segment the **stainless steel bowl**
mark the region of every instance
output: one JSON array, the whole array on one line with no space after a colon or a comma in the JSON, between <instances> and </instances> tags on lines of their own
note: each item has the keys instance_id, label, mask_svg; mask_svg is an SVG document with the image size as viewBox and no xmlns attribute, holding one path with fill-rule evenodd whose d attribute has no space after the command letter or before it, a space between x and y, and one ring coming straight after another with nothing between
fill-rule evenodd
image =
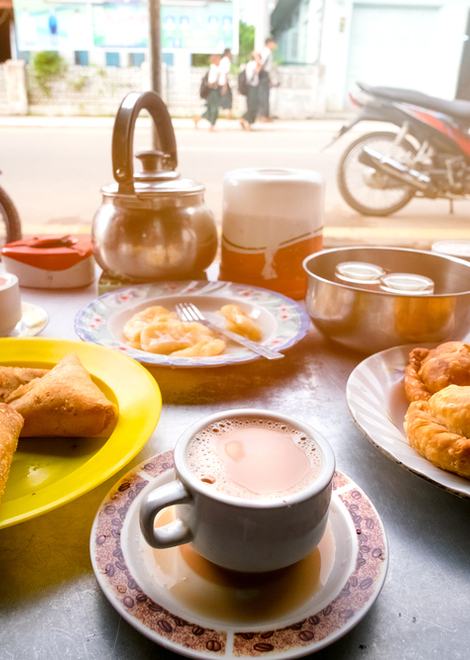
<instances>
[{"instance_id":1,"label":"stainless steel bowl","mask_svg":"<svg viewBox=\"0 0 470 660\"><path fill-rule=\"evenodd\" d=\"M411 343L438 342L463 339L470 330L470 263L456 258L425 251L387 247L372 247L360 246L324 250L311 255L304 260L303 265L308 277L308 288L306 296L307 309L316 327L331 339L347 347L366 353L376 352L395 345ZM346 261L361 261L375 263L389 271L414 273L430 277L435 283L434 294L412 296L365 289L359 286L335 280L335 269L337 264Z\"/></svg>"}]
</instances>

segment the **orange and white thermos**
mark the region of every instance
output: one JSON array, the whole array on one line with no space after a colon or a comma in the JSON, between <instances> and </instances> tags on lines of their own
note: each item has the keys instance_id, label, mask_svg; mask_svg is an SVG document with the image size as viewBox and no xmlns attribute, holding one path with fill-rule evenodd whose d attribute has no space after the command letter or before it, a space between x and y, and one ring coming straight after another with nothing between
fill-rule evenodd
<instances>
[{"instance_id":1,"label":"orange and white thermos","mask_svg":"<svg viewBox=\"0 0 470 660\"><path fill-rule=\"evenodd\" d=\"M220 278L273 289L293 298L299 299L304 297L306 290L306 275L302 267L303 258L322 248L323 212L324 202L324 183L320 174L312 170L269 168L259 169L247 168L229 171L224 176L222 254Z\"/></svg>"}]
</instances>

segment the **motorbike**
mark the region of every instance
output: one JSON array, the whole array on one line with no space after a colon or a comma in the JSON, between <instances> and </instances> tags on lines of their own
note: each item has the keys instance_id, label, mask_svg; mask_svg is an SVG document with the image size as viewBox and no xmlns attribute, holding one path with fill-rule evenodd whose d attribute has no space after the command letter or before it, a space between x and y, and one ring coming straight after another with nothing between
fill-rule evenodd
<instances>
[{"instance_id":1,"label":"motorbike","mask_svg":"<svg viewBox=\"0 0 470 660\"><path fill-rule=\"evenodd\" d=\"M21 239L22 235L20 216L11 198L4 189L0 185L0 246L6 243Z\"/></svg>"},{"instance_id":2,"label":"motorbike","mask_svg":"<svg viewBox=\"0 0 470 660\"><path fill-rule=\"evenodd\" d=\"M449 101L411 90L389 87L370 86L358 82L359 94L350 94L351 101L359 110L358 115L348 124L342 127L329 146L347 133L361 121L377 121L391 123L397 128L371 132L361 135L347 147L340 160L337 177L340 193L348 205L363 215L386 216L395 213L409 203L414 197L431 198L444 198L450 200L450 210L453 211L453 200L470 197L470 101L457 100Z\"/></svg>"}]
</instances>

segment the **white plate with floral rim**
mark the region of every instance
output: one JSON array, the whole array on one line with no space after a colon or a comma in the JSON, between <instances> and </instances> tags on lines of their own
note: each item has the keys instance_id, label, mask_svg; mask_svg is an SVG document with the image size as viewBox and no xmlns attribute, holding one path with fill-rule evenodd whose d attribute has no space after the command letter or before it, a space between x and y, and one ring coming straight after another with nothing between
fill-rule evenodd
<instances>
[{"instance_id":1,"label":"white plate with floral rim","mask_svg":"<svg viewBox=\"0 0 470 660\"><path fill-rule=\"evenodd\" d=\"M211 357L177 357L146 352L132 347L125 343L122 331L124 325L132 315L151 305L161 305L173 310L176 304L182 302L194 302L210 320L224 304L234 303L240 306L261 328L263 335L262 345L281 351L294 345L304 337L310 325L309 317L301 305L277 292L248 285L226 282L180 281L176 282L163 282L137 285L102 295L79 311L75 319L75 331L81 339L121 350L142 363L157 366L188 367L214 367L249 362L261 357L241 346L229 343L224 354Z\"/></svg>"},{"instance_id":2,"label":"white plate with floral rim","mask_svg":"<svg viewBox=\"0 0 470 660\"><path fill-rule=\"evenodd\" d=\"M365 493L347 476L339 472L335 473L329 522L320 546L308 557L292 567L263 576L240 576L218 568L196 555L189 545L163 550L154 550L145 543L139 529L138 510L142 496L148 490L174 478L173 455L171 451L150 458L137 466L115 484L100 506L91 531L90 548L92 564L98 583L111 604L125 620L148 638L177 653L194 658L251 658L266 654L279 660L307 655L327 646L348 632L363 618L378 596L385 578L388 562L388 551L384 529L377 512Z\"/></svg>"},{"instance_id":3,"label":"white plate with floral rim","mask_svg":"<svg viewBox=\"0 0 470 660\"><path fill-rule=\"evenodd\" d=\"M346 397L350 411L355 421L371 442L387 456L410 471L455 495L462 497L470 497L470 481L453 473L442 470L420 455L409 445L403 426L404 418L408 405L403 386L404 371L408 361L409 352L416 344L393 347L377 353L367 358L357 365L350 375L346 386Z\"/></svg>"}]
</instances>

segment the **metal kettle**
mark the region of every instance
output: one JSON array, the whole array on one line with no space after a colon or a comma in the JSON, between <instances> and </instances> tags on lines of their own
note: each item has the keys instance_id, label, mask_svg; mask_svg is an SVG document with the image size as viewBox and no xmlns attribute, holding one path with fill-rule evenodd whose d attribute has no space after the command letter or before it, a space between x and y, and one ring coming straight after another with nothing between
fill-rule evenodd
<instances>
[{"instance_id":1,"label":"metal kettle","mask_svg":"<svg viewBox=\"0 0 470 660\"><path fill-rule=\"evenodd\" d=\"M102 188L103 201L94 218L92 232L94 255L99 265L111 275L138 281L162 279L178 279L197 276L213 261L217 248L217 233L213 215L204 202L204 185L182 177L175 171L177 164L177 147L171 119L165 104L157 93L149 91L142 93L130 92L122 102L115 119L112 141L112 159L115 182ZM161 151L152 150L136 154L142 165L142 172L134 172L133 142L135 123L138 115L142 109L147 110L153 120Z\"/></svg>"}]
</instances>

